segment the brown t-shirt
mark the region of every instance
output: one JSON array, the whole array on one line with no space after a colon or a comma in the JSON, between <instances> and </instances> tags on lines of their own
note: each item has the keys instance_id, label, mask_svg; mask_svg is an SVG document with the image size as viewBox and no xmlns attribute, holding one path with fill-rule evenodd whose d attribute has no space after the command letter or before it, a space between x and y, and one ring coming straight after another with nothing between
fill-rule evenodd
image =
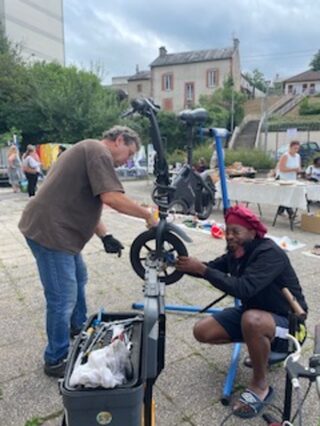
<instances>
[{"instance_id":1,"label":"brown t-shirt","mask_svg":"<svg viewBox=\"0 0 320 426\"><path fill-rule=\"evenodd\" d=\"M125 192L118 178L114 169L112 157L108 149L102 142L88 139L78 143L68 150L55 162L36 195L26 206L19 224L20 231L28 238L48 248L74 254L79 253L92 236L101 216L102 204L99 195L105 192Z\"/></svg>"}]
</instances>

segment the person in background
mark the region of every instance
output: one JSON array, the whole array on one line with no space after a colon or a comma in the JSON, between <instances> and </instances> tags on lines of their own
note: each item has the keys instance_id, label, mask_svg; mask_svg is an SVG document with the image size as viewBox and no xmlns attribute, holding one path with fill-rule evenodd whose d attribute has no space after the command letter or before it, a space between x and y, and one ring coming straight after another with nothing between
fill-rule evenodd
<instances>
[{"instance_id":1,"label":"person in background","mask_svg":"<svg viewBox=\"0 0 320 426\"><path fill-rule=\"evenodd\" d=\"M27 189L29 197L34 197L36 192L37 186L38 178L41 173L41 163L38 155L34 146L29 144L26 151L23 156L22 164L25 175L28 182L28 186Z\"/></svg>"},{"instance_id":2,"label":"person in background","mask_svg":"<svg viewBox=\"0 0 320 426\"><path fill-rule=\"evenodd\" d=\"M8 172L9 182L12 187L14 193L15 192L19 192L20 190L20 182L25 178L24 174L22 170L22 165L18 149L15 145L11 145L9 149L7 154L8 166Z\"/></svg>"},{"instance_id":3,"label":"person in background","mask_svg":"<svg viewBox=\"0 0 320 426\"><path fill-rule=\"evenodd\" d=\"M138 204L124 194L124 189L116 173L114 168L124 164L133 157L140 147L140 139L137 133L127 127L116 126L103 133L101 140L88 139L77 143L67 150L51 167L36 196L27 204L19 223L19 228L26 240L36 260L46 300L46 325L48 342L44 354L44 373L57 378L63 376L70 342L70 335L78 334L87 318L85 290L87 279L87 270L81 254L82 249L95 233L101 240L106 253L115 253L120 257L123 247L120 241L113 237L101 219L104 204L121 213L144 219L148 228L156 224L151 211Z\"/></svg>"},{"instance_id":4,"label":"person in background","mask_svg":"<svg viewBox=\"0 0 320 426\"><path fill-rule=\"evenodd\" d=\"M320 181L320 157L316 157L313 161L313 165L309 165L305 171L306 178L311 181L319 183Z\"/></svg>"},{"instance_id":5,"label":"person in background","mask_svg":"<svg viewBox=\"0 0 320 426\"><path fill-rule=\"evenodd\" d=\"M60 157L61 154L66 151L66 147L62 145L59 145L58 149L58 153L57 157Z\"/></svg>"},{"instance_id":6,"label":"person in background","mask_svg":"<svg viewBox=\"0 0 320 426\"><path fill-rule=\"evenodd\" d=\"M290 142L289 148L288 152L284 153L280 158L277 167L277 179L285 181L292 181L297 180L297 176L300 171L301 173L301 159L299 154L300 146L300 142L295 140ZM295 214L294 213L293 209L288 207L283 206L279 206L278 211L278 215L283 215L286 210L290 218Z\"/></svg>"},{"instance_id":7,"label":"person in background","mask_svg":"<svg viewBox=\"0 0 320 426\"><path fill-rule=\"evenodd\" d=\"M191 257L179 257L176 263L176 270L207 280L216 288L240 300L241 306L226 308L198 321L194 327L194 336L200 342L210 344L222 344L234 342L245 342L248 348L253 373L247 389L242 392L239 400L233 408L233 414L243 418L249 418L257 416L268 402L272 399L274 392L267 380L267 370L270 351L288 352L288 341L286 337L289 325L288 313L290 309L289 303L283 294L282 289L286 286L306 313L308 308L295 272L286 253L270 239L265 237L267 229L261 221L246 207L238 205L228 209L225 217L227 249L225 254L207 263ZM299 341L304 342L306 335L305 325L301 323Z\"/></svg>"},{"instance_id":8,"label":"person in background","mask_svg":"<svg viewBox=\"0 0 320 426\"><path fill-rule=\"evenodd\" d=\"M206 163L206 162L204 158L205 157L201 157L198 161L195 167L195 168L198 173L201 173L209 168L207 166Z\"/></svg>"}]
</instances>

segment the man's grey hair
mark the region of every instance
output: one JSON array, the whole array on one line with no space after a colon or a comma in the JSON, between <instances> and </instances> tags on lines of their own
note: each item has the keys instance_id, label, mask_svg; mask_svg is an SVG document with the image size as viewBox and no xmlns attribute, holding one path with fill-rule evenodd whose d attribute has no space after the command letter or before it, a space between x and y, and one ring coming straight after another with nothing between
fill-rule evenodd
<instances>
[{"instance_id":1,"label":"man's grey hair","mask_svg":"<svg viewBox=\"0 0 320 426\"><path fill-rule=\"evenodd\" d=\"M141 145L141 141L139 135L133 130L129 128L129 127L116 125L110 129L104 132L102 136L103 139L107 139L112 141L116 141L117 137L122 136L124 141L125 145L130 145L134 143L136 146L137 151L139 150Z\"/></svg>"}]
</instances>

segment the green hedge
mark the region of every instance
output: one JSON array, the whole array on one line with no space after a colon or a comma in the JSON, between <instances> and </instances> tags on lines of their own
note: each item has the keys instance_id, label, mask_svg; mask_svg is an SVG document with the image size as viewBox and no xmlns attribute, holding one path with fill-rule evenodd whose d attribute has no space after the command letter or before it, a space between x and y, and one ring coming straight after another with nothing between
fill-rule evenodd
<instances>
[{"instance_id":1,"label":"green hedge","mask_svg":"<svg viewBox=\"0 0 320 426\"><path fill-rule=\"evenodd\" d=\"M225 164L228 166L236 161L240 162L245 166L249 166L253 167L258 170L266 169L270 169L275 167L275 160L273 159L267 154L260 150L255 149L253 150L239 149L241 150L233 150L225 149ZM212 155L212 142L204 145L198 146L193 150L193 164L196 164L201 157L205 158L204 159L209 167L210 159ZM187 159L187 153L182 150L175 150L172 154L168 155L168 160L169 164L175 165L176 162L185 163Z\"/></svg>"},{"instance_id":2,"label":"green hedge","mask_svg":"<svg viewBox=\"0 0 320 426\"><path fill-rule=\"evenodd\" d=\"M237 150L225 150L225 162L227 166L228 166L237 161L241 162L244 166L248 166L253 167L257 170L262 170L271 169L275 167L275 160L273 159L267 154L260 150L256 149L251 150L243 149Z\"/></svg>"},{"instance_id":3,"label":"green hedge","mask_svg":"<svg viewBox=\"0 0 320 426\"><path fill-rule=\"evenodd\" d=\"M320 115L316 116L311 116L313 117L307 116L302 120L298 118L295 118L291 120L288 119L279 121L274 120L270 121L268 127L269 131L285 131L289 128L296 128L297 130L304 131L313 130L315 131L320 130Z\"/></svg>"},{"instance_id":4,"label":"green hedge","mask_svg":"<svg viewBox=\"0 0 320 426\"><path fill-rule=\"evenodd\" d=\"M311 104L310 105L309 100L310 99L306 98L300 103L299 110L300 115L311 115L320 114L320 102L315 102Z\"/></svg>"}]
</instances>

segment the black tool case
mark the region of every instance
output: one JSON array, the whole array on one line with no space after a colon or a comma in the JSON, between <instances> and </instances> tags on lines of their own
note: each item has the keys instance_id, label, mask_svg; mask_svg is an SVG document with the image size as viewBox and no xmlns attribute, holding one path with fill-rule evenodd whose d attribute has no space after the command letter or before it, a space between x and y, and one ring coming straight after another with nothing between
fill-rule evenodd
<instances>
[{"instance_id":1,"label":"black tool case","mask_svg":"<svg viewBox=\"0 0 320 426\"><path fill-rule=\"evenodd\" d=\"M121 426L140 426L142 412L144 392L144 386L141 376L141 361L143 338L142 340L143 321L136 321L133 326L131 340L132 344L131 357L131 361L133 369L130 380L126 383L111 389L101 388L85 388L84 386L70 387L69 382L73 369L75 363L80 352L81 336L78 336L69 355L66 368L65 376L61 382L60 388L63 399L65 414L65 424L68 426L98 426L102 425ZM137 312L130 313L106 313L102 314L101 320L107 322L132 318L137 317ZM97 314L90 317L83 330L87 330L98 317Z\"/></svg>"}]
</instances>

